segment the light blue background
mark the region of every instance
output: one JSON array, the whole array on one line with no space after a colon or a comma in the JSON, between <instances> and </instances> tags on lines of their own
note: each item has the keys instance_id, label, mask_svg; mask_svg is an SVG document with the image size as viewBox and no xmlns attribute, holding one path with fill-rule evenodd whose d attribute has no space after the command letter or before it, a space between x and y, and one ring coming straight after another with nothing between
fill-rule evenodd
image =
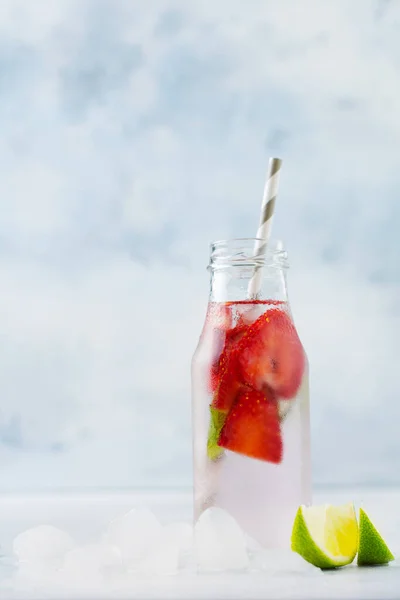
<instances>
[{"instance_id":1,"label":"light blue background","mask_svg":"<svg viewBox=\"0 0 400 600\"><path fill-rule=\"evenodd\" d=\"M296 322L311 362L314 476L316 483L399 483L400 415L399 370L400 296L399 290L400 212L400 4L389 0L315 1L218 0L2 0L0 12L0 489L83 486L188 485L191 481L189 366L205 313L208 287L207 273L208 244L212 239L255 235L268 156L279 155L285 159L273 235L286 240L291 259L290 288Z\"/></svg>"}]
</instances>

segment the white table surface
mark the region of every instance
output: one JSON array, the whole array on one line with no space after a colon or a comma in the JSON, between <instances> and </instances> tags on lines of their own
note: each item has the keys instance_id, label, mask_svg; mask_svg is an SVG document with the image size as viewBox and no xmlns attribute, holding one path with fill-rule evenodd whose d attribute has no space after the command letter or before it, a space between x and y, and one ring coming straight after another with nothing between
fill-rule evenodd
<instances>
[{"instance_id":1,"label":"white table surface","mask_svg":"<svg viewBox=\"0 0 400 600\"><path fill-rule=\"evenodd\" d=\"M73 598L116 598L221 599L313 599L328 598L341 600L352 599L379 599L400 598L400 560L384 567L360 568L353 566L329 572L324 572L318 577L305 574L273 574L263 573L171 576L160 579L154 578L144 581L133 581L111 593L106 590L78 590L74 593L57 593L58 597ZM191 519L191 491L155 491L39 494L0 494L0 542L3 555L11 555L12 540L18 533L30 527L45 523L51 524L66 530L81 544L99 537L110 520L136 506L145 506L151 507L162 522ZM400 557L400 489L323 489L314 491L314 504L327 502L335 504L353 501L358 505L363 505L385 537L394 554ZM15 590L3 574L0 578L0 598L56 598L39 587L35 589Z\"/></svg>"}]
</instances>

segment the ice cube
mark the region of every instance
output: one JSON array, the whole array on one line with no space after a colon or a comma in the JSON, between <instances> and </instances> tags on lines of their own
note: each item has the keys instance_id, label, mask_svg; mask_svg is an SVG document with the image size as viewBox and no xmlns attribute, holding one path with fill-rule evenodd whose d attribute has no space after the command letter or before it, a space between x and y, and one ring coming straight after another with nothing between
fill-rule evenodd
<instances>
[{"instance_id":1,"label":"ice cube","mask_svg":"<svg viewBox=\"0 0 400 600\"><path fill-rule=\"evenodd\" d=\"M66 554L62 568L63 571L68 572L80 573L85 574L89 572L103 572L108 569L121 566L122 559L120 551L117 547L102 542L100 543L94 543L75 548L71 550Z\"/></svg>"},{"instance_id":2,"label":"ice cube","mask_svg":"<svg viewBox=\"0 0 400 600\"><path fill-rule=\"evenodd\" d=\"M247 550L251 553L258 553L263 552L264 548L256 539L251 536L247 534L245 534L246 544Z\"/></svg>"},{"instance_id":3,"label":"ice cube","mask_svg":"<svg viewBox=\"0 0 400 600\"><path fill-rule=\"evenodd\" d=\"M35 572L30 575L30 585L34 584L35 588L39 585L43 590L52 591L56 597L61 592L64 596L67 592L81 595L83 591L96 596L105 590L106 586L111 583L121 564L121 556L118 549L101 542L77 547L67 552L61 567L48 575L44 572L40 577L36 576L36 582L33 578Z\"/></svg>"},{"instance_id":4,"label":"ice cube","mask_svg":"<svg viewBox=\"0 0 400 600\"><path fill-rule=\"evenodd\" d=\"M56 568L52 562L49 563L44 561L29 561L19 563L13 577L19 581L32 582L40 582L44 583L50 581L56 572Z\"/></svg>"},{"instance_id":5,"label":"ice cube","mask_svg":"<svg viewBox=\"0 0 400 600\"><path fill-rule=\"evenodd\" d=\"M181 560L186 557L193 547L193 528L187 523L179 522L175 522L160 528L158 535L154 536L152 544L142 553L142 558L130 561L129 566L129 571L137 574L146 575L171 575L178 571Z\"/></svg>"},{"instance_id":6,"label":"ice cube","mask_svg":"<svg viewBox=\"0 0 400 600\"><path fill-rule=\"evenodd\" d=\"M248 568L249 561L246 549L246 540L244 534L238 524L230 514L220 508L212 507L202 513L195 526L195 550L198 569L202 571L241 570Z\"/></svg>"},{"instance_id":7,"label":"ice cube","mask_svg":"<svg viewBox=\"0 0 400 600\"><path fill-rule=\"evenodd\" d=\"M17 591L24 591L31 595L33 589L38 594L48 594L60 588L59 585L59 560L55 562L53 559L37 561L32 560L19 563L11 576L9 581L11 588Z\"/></svg>"},{"instance_id":8,"label":"ice cube","mask_svg":"<svg viewBox=\"0 0 400 600\"><path fill-rule=\"evenodd\" d=\"M193 547L193 527L187 523L183 522L175 522L167 525L163 528L163 535L164 539L169 541L177 545L181 554L185 554L191 551Z\"/></svg>"},{"instance_id":9,"label":"ice cube","mask_svg":"<svg viewBox=\"0 0 400 600\"><path fill-rule=\"evenodd\" d=\"M171 540L165 539L160 539L148 552L145 558L134 565L133 569L135 573L143 575L153 575L157 576L164 575L172 575L178 573L179 563L180 549L177 543L171 542Z\"/></svg>"},{"instance_id":10,"label":"ice cube","mask_svg":"<svg viewBox=\"0 0 400 600\"><path fill-rule=\"evenodd\" d=\"M116 518L110 523L104 540L109 544L117 547L120 551L124 562L128 562L140 559L144 557L146 553L160 536L162 531L162 526L152 512L145 508L134 508L126 514Z\"/></svg>"},{"instance_id":11,"label":"ice cube","mask_svg":"<svg viewBox=\"0 0 400 600\"><path fill-rule=\"evenodd\" d=\"M15 537L13 544L13 551L20 562L57 562L63 559L64 555L74 546L74 542L68 533L50 525L40 525L24 531Z\"/></svg>"}]
</instances>

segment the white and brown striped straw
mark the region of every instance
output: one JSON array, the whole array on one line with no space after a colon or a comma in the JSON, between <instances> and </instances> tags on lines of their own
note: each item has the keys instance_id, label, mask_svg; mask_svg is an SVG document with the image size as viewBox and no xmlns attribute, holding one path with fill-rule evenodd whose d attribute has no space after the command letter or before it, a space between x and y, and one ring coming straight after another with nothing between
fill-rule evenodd
<instances>
[{"instance_id":1,"label":"white and brown striped straw","mask_svg":"<svg viewBox=\"0 0 400 600\"><path fill-rule=\"evenodd\" d=\"M275 208L275 204L278 191L280 173L282 160L278 158L271 158L269 162L269 168L262 201L260 221L256 237L257 239L254 250L255 256L261 256L265 253L270 237L273 217ZM260 291L262 279L262 268L257 266L248 286L248 294L249 298L256 298Z\"/></svg>"}]
</instances>

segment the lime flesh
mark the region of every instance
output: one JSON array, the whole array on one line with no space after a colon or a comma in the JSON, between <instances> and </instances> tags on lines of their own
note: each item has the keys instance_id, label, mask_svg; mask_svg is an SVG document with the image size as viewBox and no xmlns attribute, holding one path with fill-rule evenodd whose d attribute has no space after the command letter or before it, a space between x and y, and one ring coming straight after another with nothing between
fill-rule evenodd
<instances>
[{"instance_id":1,"label":"lime flesh","mask_svg":"<svg viewBox=\"0 0 400 600\"><path fill-rule=\"evenodd\" d=\"M348 504L341 506L333 506L329 505L308 507L300 505L294 521L291 540L291 548L311 564L322 569L332 569L350 564L356 556L358 545L358 525L353 504Z\"/></svg>"}]
</instances>

